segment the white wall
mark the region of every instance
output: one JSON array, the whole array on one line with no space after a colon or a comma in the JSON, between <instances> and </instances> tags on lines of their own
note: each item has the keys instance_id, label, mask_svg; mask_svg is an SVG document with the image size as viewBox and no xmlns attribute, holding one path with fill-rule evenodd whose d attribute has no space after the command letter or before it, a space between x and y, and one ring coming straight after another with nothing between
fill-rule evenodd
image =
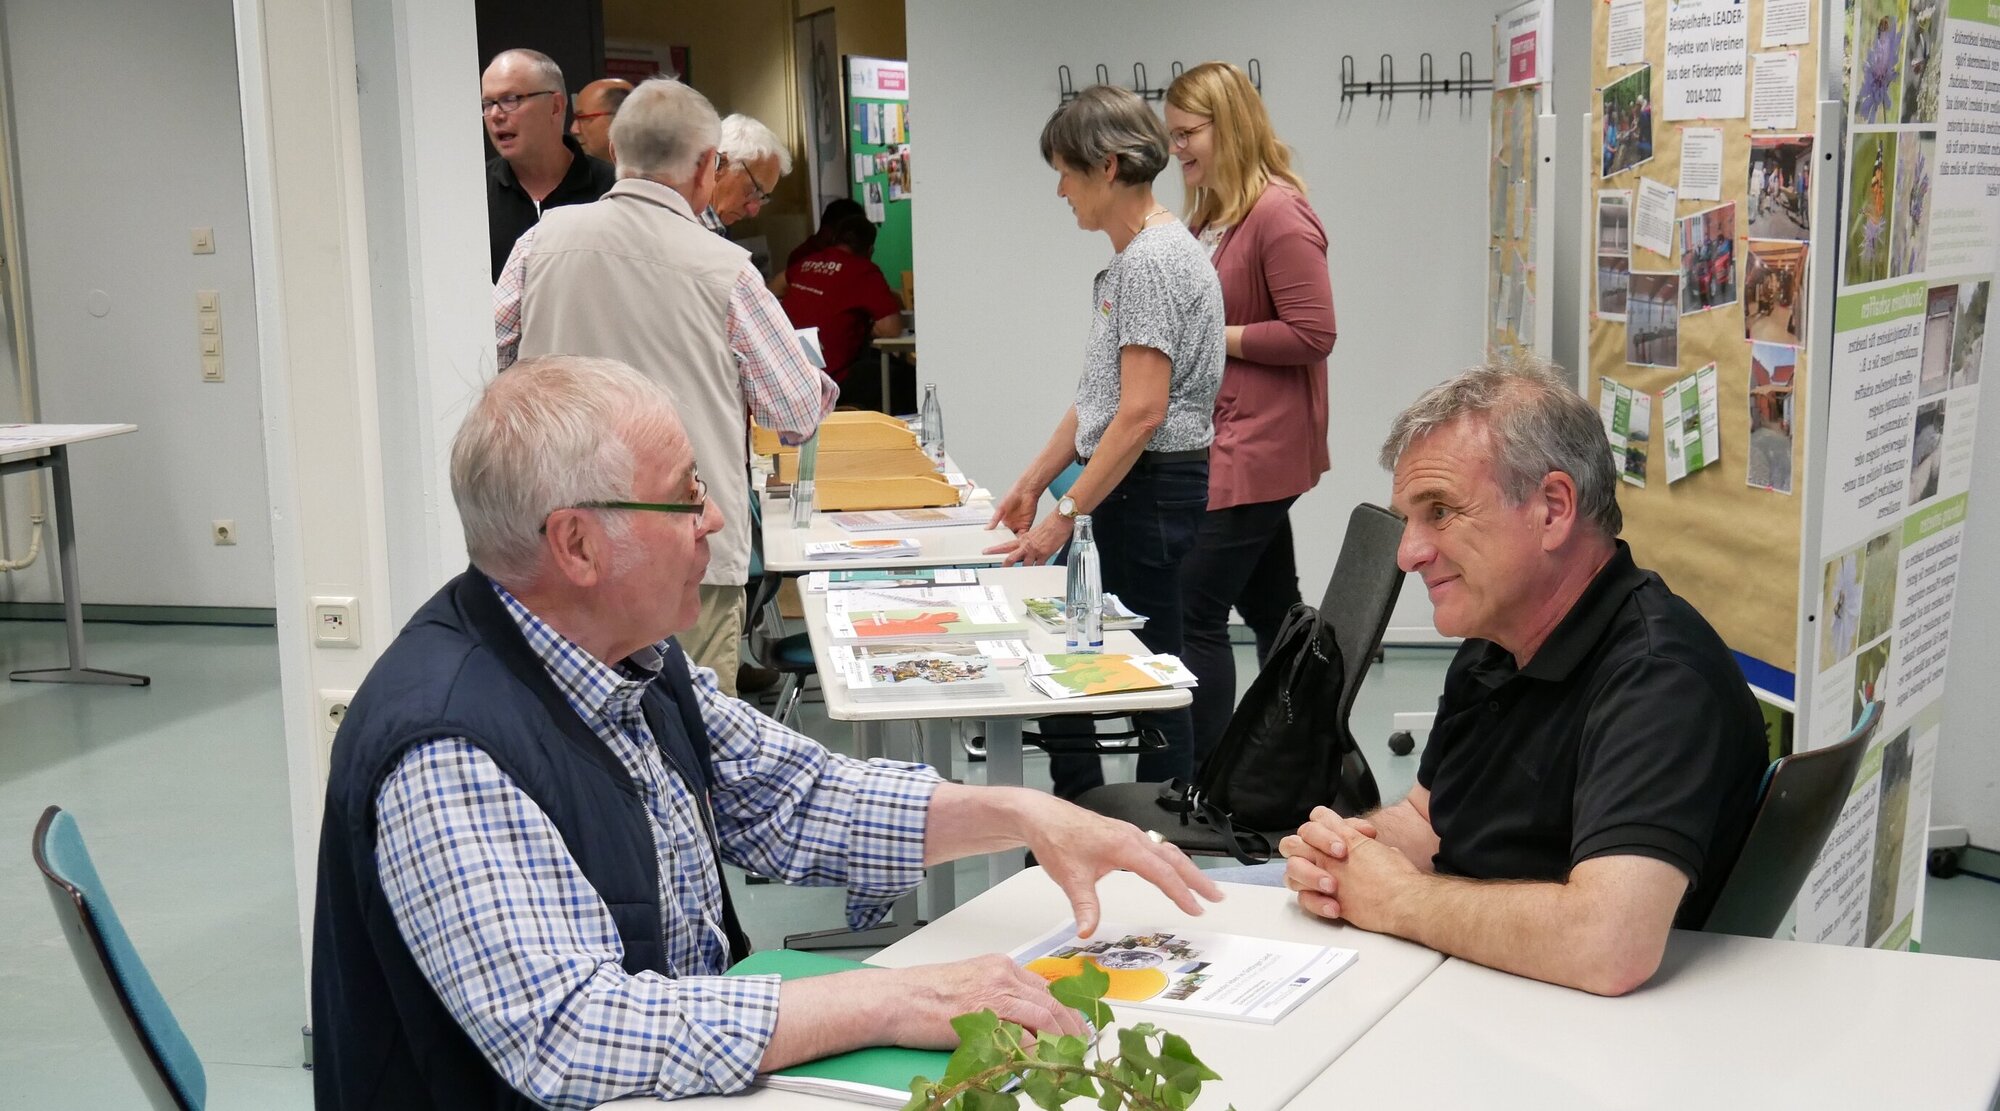
<instances>
[{"instance_id":1,"label":"white wall","mask_svg":"<svg viewBox=\"0 0 2000 1111\"><path fill-rule=\"evenodd\" d=\"M1171 61L1261 60L1264 96L1279 133L1293 148L1327 232L1340 337L1330 363L1332 472L1293 509L1303 595L1317 602L1331 571L1348 512L1357 501L1387 502L1388 482L1374 457L1392 416L1424 388L1479 359L1482 350L1489 98L1440 98L1426 119L1414 97L1399 97L1385 109L1361 100L1340 120L1339 58L1352 52L1364 77L1373 73L1377 55L1391 53L1399 75L1415 76L1419 53L1432 52L1440 74L1456 72L1459 51L1472 51L1478 76L1490 69L1492 0L1428 0L1422 3L1331 4L1298 0L1243 3L1027 0L1004 4L909 0L907 19L920 144L915 166L915 258L922 318L921 379L940 383L952 453L977 479L1002 490L1045 438L1072 394L1088 326L1090 280L1111 254L1103 235L1078 232L1036 147L1040 128L1057 104L1056 66L1065 63L1084 85L1100 61L1128 85L1134 60L1164 85ZM1391 634L1430 634L1429 608L1420 590L1407 586ZM1156 187L1164 204L1180 204L1179 176L1171 167Z\"/></svg>"},{"instance_id":2,"label":"white wall","mask_svg":"<svg viewBox=\"0 0 2000 1111\"><path fill-rule=\"evenodd\" d=\"M81 586L89 603L269 607L275 594L260 413L259 362L231 5L229 0L68 0L3 0L34 350L43 419L55 422L132 421L140 432L72 450ZM226 382L202 383L194 306L198 288L221 291ZM52 536L40 565L0 579L0 600L47 601L57 598ZM28 479L7 479L8 533L24 551ZM231 548L211 544L210 521L233 518L240 542ZM214 227L215 254L190 254L190 228ZM104 291L110 310L100 318L86 308L92 290Z\"/></svg>"}]
</instances>

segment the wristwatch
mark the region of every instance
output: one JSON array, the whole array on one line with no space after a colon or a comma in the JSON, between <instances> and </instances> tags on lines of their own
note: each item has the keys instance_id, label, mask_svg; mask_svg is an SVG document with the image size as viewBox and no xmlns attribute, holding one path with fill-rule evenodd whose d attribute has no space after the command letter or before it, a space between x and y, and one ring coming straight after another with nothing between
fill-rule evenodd
<instances>
[{"instance_id":1,"label":"wristwatch","mask_svg":"<svg viewBox=\"0 0 2000 1111\"><path fill-rule=\"evenodd\" d=\"M1078 505L1073 497L1066 495L1059 499L1056 505L1056 514L1072 521L1078 516Z\"/></svg>"}]
</instances>

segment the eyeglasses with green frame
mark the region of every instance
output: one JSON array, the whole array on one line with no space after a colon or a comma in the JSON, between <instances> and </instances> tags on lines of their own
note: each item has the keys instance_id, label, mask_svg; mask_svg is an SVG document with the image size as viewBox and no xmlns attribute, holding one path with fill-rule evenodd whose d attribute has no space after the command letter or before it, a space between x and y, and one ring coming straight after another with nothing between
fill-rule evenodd
<instances>
[{"instance_id":1,"label":"eyeglasses with green frame","mask_svg":"<svg viewBox=\"0 0 2000 1111\"><path fill-rule=\"evenodd\" d=\"M592 500L580 502L563 508L657 512L683 514L699 516L704 514L708 506L705 483L698 474L692 477L694 500L689 502L650 502L627 500ZM539 530L546 534L546 519Z\"/></svg>"}]
</instances>

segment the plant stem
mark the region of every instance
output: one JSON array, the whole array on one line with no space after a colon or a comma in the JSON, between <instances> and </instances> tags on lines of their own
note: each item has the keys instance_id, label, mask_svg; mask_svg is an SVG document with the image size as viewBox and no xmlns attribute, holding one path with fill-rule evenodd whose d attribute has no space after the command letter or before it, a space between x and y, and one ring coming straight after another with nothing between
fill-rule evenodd
<instances>
[{"instance_id":1,"label":"plant stem","mask_svg":"<svg viewBox=\"0 0 2000 1111\"><path fill-rule=\"evenodd\" d=\"M1059 1082L1074 1073L1084 1073L1109 1088L1115 1088L1125 1096L1128 1106L1143 1111L1172 1111L1148 1092L1143 1092L1114 1078L1104 1066L1091 1067L1048 1064L1030 1060L1020 1060L995 1066L973 1075L949 1089L941 1089L927 1106L927 1111L941 1111L949 1101L971 1090L992 1090L985 1085L1006 1076L1029 1071L1045 1071L1057 1074Z\"/></svg>"}]
</instances>

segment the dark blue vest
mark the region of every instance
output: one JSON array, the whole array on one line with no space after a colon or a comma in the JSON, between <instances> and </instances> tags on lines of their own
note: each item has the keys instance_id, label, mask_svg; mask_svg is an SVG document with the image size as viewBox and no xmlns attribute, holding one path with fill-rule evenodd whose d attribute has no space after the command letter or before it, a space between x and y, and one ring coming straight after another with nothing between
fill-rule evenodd
<instances>
[{"instance_id":1,"label":"dark blue vest","mask_svg":"<svg viewBox=\"0 0 2000 1111\"><path fill-rule=\"evenodd\" d=\"M624 949L626 970L666 972L656 849L639 787L616 757L572 710L482 574L471 570L451 581L410 620L361 685L334 742L322 827L315 916L312 979L316 1106L322 1111L370 1108L536 1108L501 1078L440 1002L404 944L383 894L374 861L377 791L411 746L439 737L460 736L482 749L550 818L578 866L609 908ZM669 767L705 799L713 776L707 737L681 650L673 644L662 673L641 698L644 715ZM749 951L724 887L722 915L735 961Z\"/></svg>"}]
</instances>

